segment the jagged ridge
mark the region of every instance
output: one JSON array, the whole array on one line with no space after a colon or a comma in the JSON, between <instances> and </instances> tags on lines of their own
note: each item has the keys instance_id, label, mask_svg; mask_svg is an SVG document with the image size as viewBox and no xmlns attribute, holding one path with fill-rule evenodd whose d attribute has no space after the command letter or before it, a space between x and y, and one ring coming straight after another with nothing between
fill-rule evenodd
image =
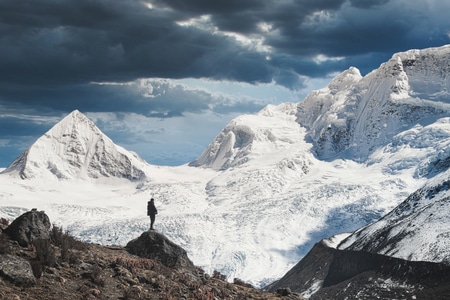
<instances>
[{"instance_id":1,"label":"jagged ridge","mask_svg":"<svg viewBox=\"0 0 450 300\"><path fill-rule=\"evenodd\" d=\"M448 116L450 109L450 82L447 75L450 68L450 45L444 47L419 50L413 50L403 53L394 54L392 58L377 69L362 78L358 70L353 67L339 75L324 89L313 92L302 102L298 104L297 121L309 130L309 134L316 145L316 150L320 157L325 158L333 157L346 151L345 156L351 159L365 160L376 150L389 144L397 134L413 127L418 123L423 124L429 124L443 116Z\"/></svg>"}]
</instances>

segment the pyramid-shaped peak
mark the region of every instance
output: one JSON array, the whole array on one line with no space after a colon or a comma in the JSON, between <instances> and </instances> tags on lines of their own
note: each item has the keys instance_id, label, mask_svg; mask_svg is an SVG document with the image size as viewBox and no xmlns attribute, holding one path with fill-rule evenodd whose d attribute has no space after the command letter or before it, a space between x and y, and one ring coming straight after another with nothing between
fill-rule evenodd
<instances>
[{"instance_id":1,"label":"pyramid-shaped peak","mask_svg":"<svg viewBox=\"0 0 450 300\"><path fill-rule=\"evenodd\" d=\"M78 110L76 109L66 116L53 127L53 128L58 127L65 127L69 126L69 127L73 125L78 124L77 126L81 125L82 124L88 124L91 129L94 130L99 130L95 124L84 114Z\"/></svg>"},{"instance_id":2,"label":"pyramid-shaped peak","mask_svg":"<svg viewBox=\"0 0 450 300\"><path fill-rule=\"evenodd\" d=\"M85 115L78 110L74 110L49 130L47 133L48 134L54 131L62 130L63 128L67 132L72 131L77 129L81 129L82 126L85 131L98 134L101 132L95 124Z\"/></svg>"},{"instance_id":3,"label":"pyramid-shaped peak","mask_svg":"<svg viewBox=\"0 0 450 300\"><path fill-rule=\"evenodd\" d=\"M81 113L78 109L73 110L70 114L66 115L68 116L77 116L86 117L85 115Z\"/></svg>"},{"instance_id":4,"label":"pyramid-shaped peak","mask_svg":"<svg viewBox=\"0 0 450 300\"><path fill-rule=\"evenodd\" d=\"M75 120L78 120L84 122L91 122L85 115L78 110L74 110L63 119L66 119L71 118Z\"/></svg>"},{"instance_id":5,"label":"pyramid-shaped peak","mask_svg":"<svg viewBox=\"0 0 450 300\"><path fill-rule=\"evenodd\" d=\"M74 110L63 118L58 124L67 122L70 120L76 121L79 122L91 122L87 117L87 116L82 113L78 110Z\"/></svg>"},{"instance_id":6,"label":"pyramid-shaped peak","mask_svg":"<svg viewBox=\"0 0 450 300\"><path fill-rule=\"evenodd\" d=\"M22 178L40 178L77 179L99 179L104 177L125 178L131 180L137 180L145 177L145 169L147 165L143 160L119 146L115 145L94 123L78 110L74 110L43 135L28 149L11 164L3 173L17 174Z\"/></svg>"}]
</instances>

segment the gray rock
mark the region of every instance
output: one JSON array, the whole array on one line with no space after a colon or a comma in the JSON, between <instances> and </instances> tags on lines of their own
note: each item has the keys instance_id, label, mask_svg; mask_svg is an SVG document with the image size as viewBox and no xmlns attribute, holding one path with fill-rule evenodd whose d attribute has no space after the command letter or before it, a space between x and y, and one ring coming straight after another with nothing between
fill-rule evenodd
<instances>
[{"instance_id":1,"label":"gray rock","mask_svg":"<svg viewBox=\"0 0 450 300\"><path fill-rule=\"evenodd\" d=\"M20 216L16 219L6 228L4 232L13 240L17 241L23 248L29 245L33 240L42 239L50 239L50 230L51 224L48 216L42 211L38 211L34 209L33 210L25 213Z\"/></svg>"},{"instance_id":2,"label":"gray rock","mask_svg":"<svg viewBox=\"0 0 450 300\"><path fill-rule=\"evenodd\" d=\"M189 259L185 250L168 239L164 235L150 231L142 233L140 237L129 242L126 246L127 251L132 254L138 255L138 256L152 259L159 262L168 267L177 269L179 271L186 273L196 274L196 268L190 259Z\"/></svg>"},{"instance_id":3,"label":"gray rock","mask_svg":"<svg viewBox=\"0 0 450 300\"><path fill-rule=\"evenodd\" d=\"M31 265L26 259L17 256L11 255L0 255L0 275L14 283L18 285L28 285L36 283L36 278L34 277Z\"/></svg>"},{"instance_id":4,"label":"gray rock","mask_svg":"<svg viewBox=\"0 0 450 300\"><path fill-rule=\"evenodd\" d=\"M279 296L287 296L291 294L292 294L292 292L290 288L288 287L286 288L278 288L277 291L276 291Z\"/></svg>"}]
</instances>

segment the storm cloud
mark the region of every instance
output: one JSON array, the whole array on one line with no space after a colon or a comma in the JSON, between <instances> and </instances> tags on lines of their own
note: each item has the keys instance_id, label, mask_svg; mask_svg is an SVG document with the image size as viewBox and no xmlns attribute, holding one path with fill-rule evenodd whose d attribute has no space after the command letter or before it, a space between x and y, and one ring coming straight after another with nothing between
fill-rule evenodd
<instances>
[{"instance_id":1,"label":"storm cloud","mask_svg":"<svg viewBox=\"0 0 450 300\"><path fill-rule=\"evenodd\" d=\"M22 85L48 85L71 84L108 81L125 82L141 78L206 78L241 81L252 83L277 81L292 88L292 78L285 82L286 76L276 77L281 72L292 71L292 75L323 76L352 63L352 56L370 53L391 54L397 51L447 43L450 21L437 27L434 20L436 14L446 14L450 4L440 4L436 1L421 1L353 0L349 2L333 0L295 1L204 1L160 0L150 1L62 0L58 1L2 0L0 4L0 66L2 70L0 77L2 83ZM328 63L312 66L313 59L317 54L343 58L343 63ZM248 38L247 44L239 40L238 35ZM260 42L259 48L250 43ZM289 63L294 66L290 69L286 68Z\"/></svg>"},{"instance_id":2,"label":"storm cloud","mask_svg":"<svg viewBox=\"0 0 450 300\"><path fill-rule=\"evenodd\" d=\"M186 79L231 82L258 85L270 84L295 91L304 90L311 80L327 78L354 65L364 74L377 67L396 52L416 48L439 46L449 43L450 27L450 2L435 0L228 0L126 0L120 1L98 0L0 0L0 107L4 111L18 108L59 116L74 109L89 112L135 113L150 118L176 118L191 113L253 113L266 104L244 94L240 99L202 89L196 90L172 81ZM1 117L8 125L16 117L2 113ZM23 123L17 123L18 132L23 132Z\"/></svg>"}]
</instances>

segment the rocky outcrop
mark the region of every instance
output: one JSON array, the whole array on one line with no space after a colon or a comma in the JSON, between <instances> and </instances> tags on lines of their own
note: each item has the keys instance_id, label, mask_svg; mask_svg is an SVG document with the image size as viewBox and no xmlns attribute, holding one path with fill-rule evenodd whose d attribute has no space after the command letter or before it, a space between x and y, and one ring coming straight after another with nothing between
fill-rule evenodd
<instances>
[{"instance_id":1,"label":"rocky outcrop","mask_svg":"<svg viewBox=\"0 0 450 300\"><path fill-rule=\"evenodd\" d=\"M0 255L0 275L5 278L17 285L28 285L36 283L36 278L34 276L30 262L23 258L13 255Z\"/></svg>"},{"instance_id":2,"label":"rocky outcrop","mask_svg":"<svg viewBox=\"0 0 450 300\"><path fill-rule=\"evenodd\" d=\"M20 216L16 219L6 228L4 232L13 240L18 242L22 247L26 247L35 240L42 239L50 239L50 230L51 224L49 218L44 211L38 211L34 208L33 210L25 213Z\"/></svg>"},{"instance_id":3,"label":"rocky outcrop","mask_svg":"<svg viewBox=\"0 0 450 300\"><path fill-rule=\"evenodd\" d=\"M138 256L152 259L159 262L167 267L176 269L181 272L186 273L196 273L196 268L190 259L189 259L185 250L171 241L163 235L153 231L149 231L141 234L140 237L129 242L126 246L127 251L132 254L138 255Z\"/></svg>"}]
</instances>

